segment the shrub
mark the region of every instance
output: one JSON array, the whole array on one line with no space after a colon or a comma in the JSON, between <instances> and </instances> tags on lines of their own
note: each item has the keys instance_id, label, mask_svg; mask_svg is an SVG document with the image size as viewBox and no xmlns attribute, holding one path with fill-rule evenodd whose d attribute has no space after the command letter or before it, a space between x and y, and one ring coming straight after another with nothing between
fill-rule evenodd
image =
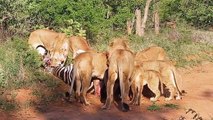
<instances>
[{"instance_id":1,"label":"shrub","mask_svg":"<svg viewBox=\"0 0 213 120\"><path fill-rule=\"evenodd\" d=\"M40 68L40 67L42 63L38 54L36 51L30 49L26 41L20 39L14 38L13 40L7 41L1 44L0 47L0 72L1 70L0 77L0 87L13 86L14 85L17 87L21 86L25 84L26 84L27 74L29 74L28 71L30 70L32 71L37 69Z\"/></svg>"}]
</instances>

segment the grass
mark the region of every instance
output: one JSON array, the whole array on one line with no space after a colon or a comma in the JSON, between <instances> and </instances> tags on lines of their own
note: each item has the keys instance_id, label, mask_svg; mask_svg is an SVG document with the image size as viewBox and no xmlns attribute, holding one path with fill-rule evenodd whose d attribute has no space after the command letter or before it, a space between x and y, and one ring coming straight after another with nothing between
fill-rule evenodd
<instances>
[{"instance_id":1,"label":"grass","mask_svg":"<svg viewBox=\"0 0 213 120\"><path fill-rule=\"evenodd\" d=\"M175 109L179 109L179 106L175 104L171 104L167 103L161 106L156 104L154 101L153 104L147 107L147 110L152 111L158 111L162 109L163 107L166 108Z\"/></svg>"},{"instance_id":2,"label":"grass","mask_svg":"<svg viewBox=\"0 0 213 120\"><path fill-rule=\"evenodd\" d=\"M18 105L17 104L13 102L9 102L1 98L0 99L0 108L5 111L11 111L16 109Z\"/></svg>"},{"instance_id":3,"label":"grass","mask_svg":"<svg viewBox=\"0 0 213 120\"><path fill-rule=\"evenodd\" d=\"M148 107L147 110L152 111L157 111L161 110L161 107L155 103L154 103Z\"/></svg>"},{"instance_id":4,"label":"grass","mask_svg":"<svg viewBox=\"0 0 213 120\"><path fill-rule=\"evenodd\" d=\"M164 107L174 109L179 109L179 106L175 104L169 104L167 103L163 105Z\"/></svg>"}]
</instances>

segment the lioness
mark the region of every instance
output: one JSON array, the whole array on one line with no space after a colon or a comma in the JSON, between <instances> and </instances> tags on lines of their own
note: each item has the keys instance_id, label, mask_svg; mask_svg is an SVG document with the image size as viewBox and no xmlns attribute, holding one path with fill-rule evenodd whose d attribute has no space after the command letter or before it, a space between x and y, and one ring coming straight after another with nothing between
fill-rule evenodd
<instances>
[{"instance_id":1,"label":"lioness","mask_svg":"<svg viewBox=\"0 0 213 120\"><path fill-rule=\"evenodd\" d=\"M116 50L121 49L126 50L130 50L130 49L127 43L127 40L123 38L114 38L110 44L109 43L108 50L108 56L110 57L112 53Z\"/></svg>"},{"instance_id":2,"label":"lioness","mask_svg":"<svg viewBox=\"0 0 213 120\"><path fill-rule=\"evenodd\" d=\"M121 107L122 111L127 111L127 110L124 105L124 103L126 99L128 96L130 85L130 78L132 74L133 70L134 62L134 56L132 52L128 50L125 49L128 48L128 47L124 40L120 39L116 39L110 44L109 55L109 63L108 72L107 91L107 97L105 105L101 108L104 109L109 109L113 100L113 88L116 80L119 79L119 82L121 94Z\"/></svg>"},{"instance_id":3,"label":"lioness","mask_svg":"<svg viewBox=\"0 0 213 120\"><path fill-rule=\"evenodd\" d=\"M137 54L135 56L135 64L138 65L142 63L143 61L156 60L169 60L168 55L167 57L166 53L163 48L162 48L158 46L153 46L149 47L141 51L137 52Z\"/></svg>"},{"instance_id":4,"label":"lioness","mask_svg":"<svg viewBox=\"0 0 213 120\"><path fill-rule=\"evenodd\" d=\"M73 87L74 81L76 81L76 98L82 102L86 105L89 105L89 103L86 98L86 94L92 78L94 77L96 78L103 79L105 71L106 71L107 67L107 58L106 53L90 52L86 52L79 54L74 60L73 74L73 78L70 90L71 92Z\"/></svg>"},{"instance_id":5,"label":"lioness","mask_svg":"<svg viewBox=\"0 0 213 120\"><path fill-rule=\"evenodd\" d=\"M168 89L169 89L170 95L168 98L165 98L166 102L168 100L172 100L174 98L175 94L177 94L176 99L181 99L181 93L177 85L177 78L180 78L180 76L177 72L176 69L173 64L169 61L162 61L159 60L155 61L146 61L139 65L145 70L150 70L155 71L160 73L161 77L160 81L165 84Z\"/></svg>"},{"instance_id":6,"label":"lioness","mask_svg":"<svg viewBox=\"0 0 213 120\"><path fill-rule=\"evenodd\" d=\"M155 95L155 97L151 97L150 100L153 101L157 101L157 100L160 96L160 92L158 88L159 86L160 78L160 74L158 72L151 70L144 70L141 66L137 65L138 66L135 66L133 74L131 78L133 82L131 86L132 92L133 94L132 99L130 103L131 104L140 105L141 97L142 94L141 94L143 90L143 86L147 84L150 89Z\"/></svg>"},{"instance_id":7,"label":"lioness","mask_svg":"<svg viewBox=\"0 0 213 120\"><path fill-rule=\"evenodd\" d=\"M49 51L50 55L51 62L50 63L51 66L55 66L64 65L65 62L68 54L69 46L69 41L65 34L61 33L58 33L51 30L45 29L40 29L32 32L29 37L28 44L33 47L33 48L38 50L39 54L40 53L39 49L36 48L39 46L43 46ZM43 55L42 53L41 55Z\"/></svg>"},{"instance_id":8,"label":"lioness","mask_svg":"<svg viewBox=\"0 0 213 120\"><path fill-rule=\"evenodd\" d=\"M74 58L79 54L83 52L84 52L92 50L87 41L83 37L77 36L73 36L69 38L70 45L70 49L73 53L73 58Z\"/></svg>"},{"instance_id":9,"label":"lioness","mask_svg":"<svg viewBox=\"0 0 213 120\"><path fill-rule=\"evenodd\" d=\"M168 61L169 59L169 58L166 53L164 49L161 47L154 45L155 46L151 46L143 50L136 53L135 58L135 65L139 65L143 62L145 61L156 60L163 60ZM163 85L161 82L161 90L162 94L164 92L163 89Z\"/></svg>"}]
</instances>

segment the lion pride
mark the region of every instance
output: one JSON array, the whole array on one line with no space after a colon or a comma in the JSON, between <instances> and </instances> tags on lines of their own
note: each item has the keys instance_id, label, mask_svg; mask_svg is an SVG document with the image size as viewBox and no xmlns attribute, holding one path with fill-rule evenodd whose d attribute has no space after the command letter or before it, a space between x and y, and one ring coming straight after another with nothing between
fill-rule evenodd
<instances>
[{"instance_id":1,"label":"lion pride","mask_svg":"<svg viewBox=\"0 0 213 120\"><path fill-rule=\"evenodd\" d=\"M29 37L28 44L34 48L35 49L40 50L36 48L43 45L47 51L49 51L51 62L50 61L50 66L55 66L64 65L65 62L68 54L69 48L69 40L64 33L58 33L51 30L45 29L40 29L32 32Z\"/></svg>"}]
</instances>

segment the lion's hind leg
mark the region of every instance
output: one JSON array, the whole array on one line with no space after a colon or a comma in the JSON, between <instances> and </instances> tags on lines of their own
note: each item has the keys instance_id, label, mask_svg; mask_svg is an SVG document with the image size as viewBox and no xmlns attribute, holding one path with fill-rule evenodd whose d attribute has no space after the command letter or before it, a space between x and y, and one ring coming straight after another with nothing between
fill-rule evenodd
<instances>
[{"instance_id":1,"label":"lion's hind leg","mask_svg":"<svg viewBox=\"0 0 213 120\"><path fill-rule=\"evenodd\" d=\"M118 76L116 72L112 72L112 74L109 74L109 77L107 83L107 98L105 103L103 107L102 105L102 109L110 109L111 104L113 100L113 90L115 82Z\"/></svg>"},{"instance_id":2,"label":"lion's hind leg","mask_svg":"<svg viewBox=\"0 0 213 120\"><path fill-rule=\"evenodd\" d=\"M137 91L138 93L137 88L138 88L136 84L135 80L134 80L131 86L132 96L132 100L131 98L130 104L134 104L137 98Z\"/></svg>"},{"instance_id":3,"label":"lion's hind leg","mask_svg":"<svg viewBox=\"0 0 213 120\"><path fill-rule=\"evenodd\" d=\"M149 71L149 78L148 82L149 80L148 86L150 89L155 95L155 97L151 97L150 100L151 101L155 102L156 101L158 100L160 96L159 83L159 78L156 72L152 71Z\"/></svg>"},{"instance_id":4,"label":"lion's hind leg","mask_svg":"<svg viewBox=\"0 0 213 120\"><path fill-rule=\"evenodd\" d=\"M91 75L92 74L88 73L84 75L81 75L85 77L82 79L82 84L81 97L81 102L86 105L90 105L90 104L87 99L86 96L87 91L90 85Z\"/></svg>"},{"instance_id":5,"label":"lion's hind leg","mask_svg":"<svg viewBox=\"0 0 213 120\"><path fill-rule=\"evenodd\" d=\"M175 89L172 83L167 83L166 87L169 89L170 95L170 96L164 99L167 101L172 100L174 97L175 93Z\"/></svg>"}]
</instances>

